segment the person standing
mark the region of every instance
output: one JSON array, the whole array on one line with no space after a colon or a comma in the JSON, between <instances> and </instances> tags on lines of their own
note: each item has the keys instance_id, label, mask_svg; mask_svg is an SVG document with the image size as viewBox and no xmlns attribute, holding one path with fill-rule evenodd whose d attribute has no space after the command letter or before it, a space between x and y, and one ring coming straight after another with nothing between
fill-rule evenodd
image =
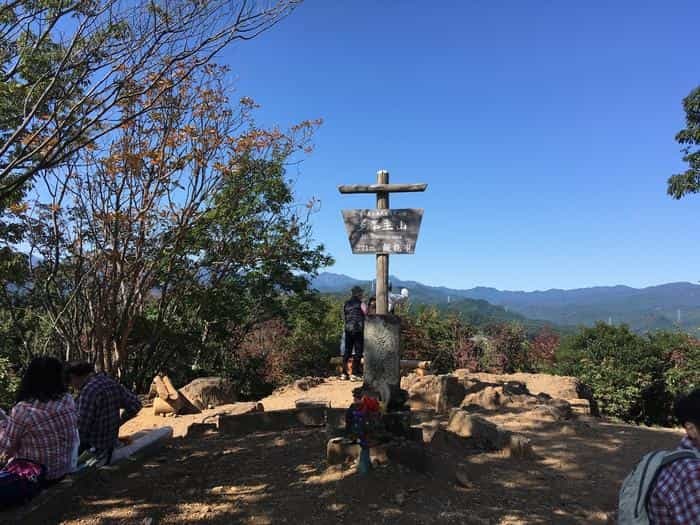
<instances>
[{"instance_id":1,"label":"person standing","mask_svg":"<svg viewBox=\"0 0 700 525\"><path fill-rule=\"evenodd\" d=\"M362 364L364 336L364 324L366 308L362 301L363 291L361 287L356 286L352 288L350 299L344 303L343 313L345 340L345 350L343 356L343 379L360 380L362 375ZM348 362L352 355L352 377L348 373Z\"/></svg>"},{"instance_id":2,"label":"person standing","mask_svg":"<svg viewBox=\"0 0 700 525\"><path fill-rule=\"evenodd\" d=\"M141 403L135 394L131 392L114 379L104 373L95 373L92 365L86 362L73 362L68 365L67 371L70 383L74 390L79 392L77 400L78 418L78 426L81 444L81 451L93 449L100 463L109 464L114 449L117 444L120 425L137 415L141 407Z\"/></svg>"}]
</instances>

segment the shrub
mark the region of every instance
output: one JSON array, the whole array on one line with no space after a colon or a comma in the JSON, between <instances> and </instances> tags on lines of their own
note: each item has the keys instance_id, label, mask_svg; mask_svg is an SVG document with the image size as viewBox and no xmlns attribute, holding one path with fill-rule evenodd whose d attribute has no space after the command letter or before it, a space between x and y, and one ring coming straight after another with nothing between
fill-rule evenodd
<instances>
[{"instance_id":1,"label":"shrub","mask_svg":"<svg viewBox=\"0 0 700 525\"><path fill-rule=\"evenodd\" d=\"M664 352L658 341L632 333L626 325L615 326L599 323L595 327L582 329L563 343L558 358L558 372L570 375L574 375L590 386L603 414L634 422L653 423L666 423L670 414L664 376L665 367Z\"/></svg>"},{"instance_id":2,"label":"shrub","mask_svg":"<svg viewBox=\"0 0 700 525\"><path fill-rule=\"evenodd\" d=\"M0 357L0 406L7 409L12 405L15 396L15 392L19 382L13 371L10 363L8 359Z\"/></svg>"}]
</instances>

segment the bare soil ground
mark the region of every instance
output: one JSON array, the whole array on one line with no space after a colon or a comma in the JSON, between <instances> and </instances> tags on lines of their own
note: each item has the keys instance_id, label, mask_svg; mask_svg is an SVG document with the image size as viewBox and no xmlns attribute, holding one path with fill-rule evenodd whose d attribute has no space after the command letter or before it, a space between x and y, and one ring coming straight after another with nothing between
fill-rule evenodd
<instances>
[{"instance_id":1,"label":"bare soil ground","mask_svg":"<svg viewBox=\"0 0 700 525\"><path fill-rule=\"evenodd\" d=\"M621 481L642 454L651 449L674 447L681 436L677 431L637 427L588 418L571 422L544 421L514 409L487 418L532 439L538 460L512 460L494 452L455 459L464 465L469 479L466 487L457 486L453 480L438 474L419 474L395 465L381 466L365 477L358 476L350 466L327 468L325 461L325 436L322 430L291 430L280 433L258 433L235 439L215 434L171 440L159 454L117 476L96 483L67 503L58 523L70 525L145 524L269 524L378 523L553 524L610 523ZM267 410L293 407L296 398L329 399L333 406L347 406L354 383L331 381L304 392L290 388L263 401ZM131 422L131 429L149 428L154 422L145 416ZM158 423L185 425L185 418L157 418ZM203 415L185 417L202 419Z\"/></svg>"}]
</instances>

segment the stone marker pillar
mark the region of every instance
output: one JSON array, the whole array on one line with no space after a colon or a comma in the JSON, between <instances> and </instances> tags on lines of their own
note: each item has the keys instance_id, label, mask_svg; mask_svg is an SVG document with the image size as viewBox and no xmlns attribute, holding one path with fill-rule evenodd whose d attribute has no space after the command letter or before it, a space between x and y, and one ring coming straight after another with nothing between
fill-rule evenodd
<instances>
[{"instance_id":1,"label":"stone marker pillar","mask_svg":"<svg viewBox=\"0 0 700 525\"><path fill-rule=\"evenodd\" d=\"M400 389L400 319L393 315L368 315L365 321L364 332L364 384L379 393L381 400L390 405Z\"/></svg>"}]
</instances>

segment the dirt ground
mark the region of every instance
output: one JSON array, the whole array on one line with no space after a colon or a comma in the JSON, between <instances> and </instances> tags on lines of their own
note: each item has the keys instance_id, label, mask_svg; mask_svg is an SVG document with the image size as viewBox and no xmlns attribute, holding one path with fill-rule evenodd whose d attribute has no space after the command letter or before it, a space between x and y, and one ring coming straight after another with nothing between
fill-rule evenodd
<instances>
[{"instance_id":1,"label":"dirt ground","mask_svg":"<svg viewBox=\"0 0 700 525\"><path fill-rule=\"evenodd\" d=\"M469 479L466 487L459 486L445 476L414 473L397 465L381 466L362 478L350 467L327 467L325 463L325 435L321 429L290 430L280 433L260 433L237 438L211 434L171 440L159 454L121 474L94 484L68 503L58 522L68 525L147 524L265 524L382 523L421 524L425 523L526 524L608 523L615 508L618 489L623 477L648 449L674 447L682 434L675 431L631 426L587 418L571 422L546 422L514 410L488 418L532 439L536 460L513 460L496 453L480 454L460 459ZM267 410L291 407L298 398L329 399L333 406L347 406L354 383L331 381L307 391L289 389L263 401ZM133 429L153 424L148 418L131 421ZM182 418L158 418L159 422L185 424Z\"/></svg>"}]
</instances>

